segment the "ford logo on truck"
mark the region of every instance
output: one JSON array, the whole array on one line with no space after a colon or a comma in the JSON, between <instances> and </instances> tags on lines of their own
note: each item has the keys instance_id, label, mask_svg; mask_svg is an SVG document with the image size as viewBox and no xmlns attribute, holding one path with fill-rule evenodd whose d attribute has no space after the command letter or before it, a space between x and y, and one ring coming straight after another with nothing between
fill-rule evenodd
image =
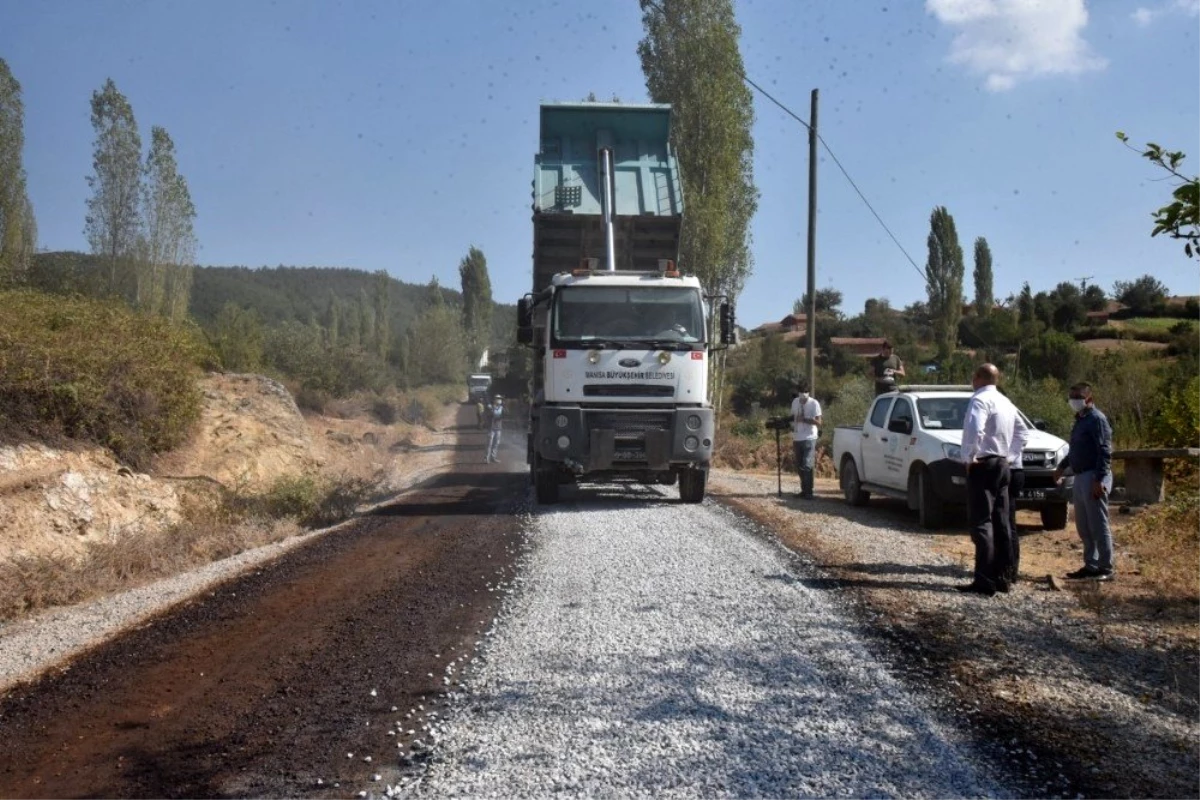
<instances>
[{"instance_id":1,"label":"ford logo on truck","mask_svg":"<svg viewBox=\"0 0 1200 800\"><path fill-rule=\"evenodd\" d=\"M623 367L629 368L633 368L639 366L641 362L637 359L629 358L619 359L619 365Z\"/></svg>"}]
</instances>

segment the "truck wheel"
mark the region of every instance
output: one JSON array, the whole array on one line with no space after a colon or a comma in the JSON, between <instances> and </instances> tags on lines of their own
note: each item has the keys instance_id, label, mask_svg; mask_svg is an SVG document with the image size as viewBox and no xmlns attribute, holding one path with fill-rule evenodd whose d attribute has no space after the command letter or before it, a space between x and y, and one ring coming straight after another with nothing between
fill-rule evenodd
<instances>
[{"instance_id":1,"label":"truck wheel","mask_svg":"<svg viewBox=\"0 0 1200 800\"><path fill-rule=\"evenodd\" d=\"M553 468L544 467L541 457L535 454L533 467L532 471L537 502L542 505L552 505L558 502L559 496L559 485L556 473Z\"/></svg>"},{"instance_id":2,"label":"truck wheel","mask_svg":"<svg viewBox=\"0 0 1200 800\"><path fill-rule=\"evenodd\" d=\"M943 503L936 493L932 476L928 468L923 468L918 476L919 520L922 527L929 529L936 529L942 526L945 514L945 508Z\"/></svg>"},{"instance_id":3,"label":"truck wheel","mask_svg":"<svg viewBox=\"0 0 1200 800\"><path fill-rule=\"evenodd\" d=\"M1040 514L1043 528L1047 530L1061 530L1066 527L1068 519L1068 505L1064 503L1054 503L1043 505L1040 509Z\"/></svg>"},{"instance_id":4,"label":"truck wheel","mask_svg":"<svg viewBox=\"0 0 1200 800\"><path fill-rule=\"evenodd\" d=\"M701 503L704 499L706 488L706 482L708 471L704 469L686 469L679 472L679 482L680 498L683 503Z\"/></svg>"},{"instance_id":5,"label":"truck wheel","mask_svg":"<svg viewBox=\"0 0 1200 800\"><path fill-rule=\"evenodd\" d=\"M840 471L840 481L846 504L854 506L861 506L866 505L871 495L862 489L856 466L852 458L846 457Z\"/></svg>"}]
</instances>

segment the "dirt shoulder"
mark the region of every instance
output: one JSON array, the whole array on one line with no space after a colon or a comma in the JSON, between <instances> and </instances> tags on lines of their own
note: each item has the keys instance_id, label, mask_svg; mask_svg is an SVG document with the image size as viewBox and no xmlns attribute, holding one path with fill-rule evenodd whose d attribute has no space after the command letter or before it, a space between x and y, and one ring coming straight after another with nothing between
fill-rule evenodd
<instances>
[{"instance_id":1,"label":"dirt shoulder","mask_svg":"<svg viewBox=\"0 0 1200 800\"><path fill-rule=\"evenodd\" d=\"M902 504L875 500L867 509L845 506L834 481L819 479L815 501L795 498L795 476L785 476L785 495L777 498L775 476L719 470L709 478L712 497L757 520L829 576L814 585L846 597L859 616L880 638L881 648L898 673L927 690L950 698L949 716L968 721L982 748L1003 761L1029 796L1196 797L1200 772L1200 691L1197 686L1199 626L1195 603L1156 601L1117 534L1118 580L1112 584L1069 585L1056 592L1044 578L1076 568L1080 559L1072 531L1047 532L1033 526L1034 517L1022 518L1022 580L1011 594L987 598L962 595L952 587L969 580L972 551L963 522L936 533L922 531Z\"/></svg>"}]
</instances>

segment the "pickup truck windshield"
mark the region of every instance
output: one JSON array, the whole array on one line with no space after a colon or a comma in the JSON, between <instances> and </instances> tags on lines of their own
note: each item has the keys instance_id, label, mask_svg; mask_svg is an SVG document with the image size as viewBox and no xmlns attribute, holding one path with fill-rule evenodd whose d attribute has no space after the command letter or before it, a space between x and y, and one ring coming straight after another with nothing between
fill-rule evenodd
<instances>
[{"instance_id":1,"label":"pickup truck windshield","mask_svg":"<svg viewBox=\"0 0 1200 800\"><path fill-rule=\"evenodd\" d=\"M556 342L564 343L614 340L698 343L705 340L704 312L699 291L693 288L665 287L616 287L575 286L562 288L556 295L553 311L553 336Z\"/></svg>"},{"instance_id":2,"label":"pickup truck windshield","mask_svg":"<svg viewBox=\"0 0 1200 800\"><path fill-rule=\"evenodd\" d=\"M921 425L924 429L945 430L962 430L965 422L966 413L970 398L966 397L930 397L917 399L917 404ZM1032 422L1018 409L1018 413L1028 428L1034 429Z\"/></svg>"}]
</instances>

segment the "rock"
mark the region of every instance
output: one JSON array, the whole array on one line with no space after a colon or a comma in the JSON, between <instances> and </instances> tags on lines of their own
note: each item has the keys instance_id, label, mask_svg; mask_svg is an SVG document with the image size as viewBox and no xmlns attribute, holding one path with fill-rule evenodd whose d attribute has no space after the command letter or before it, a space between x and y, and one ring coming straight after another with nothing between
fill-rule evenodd
<instances>
[{"instance_id":1,"label":"rock","mask_svg":"<svg viewBox=\"0 0 1200 800\"><path fill-rule=\"evenodd\" d=\"M1057 576L1051 575L1047 575L1046 580L1048 587L1051 591L1063 591L1065 587L1062 581Z\"/></svg>"},{"instance_id":2,"label":"rock","mask_svg":"<svg viewBox=\"0 0 1200 800\"><path fill-rule=\"evenodd\" d=\"M122 477L130 478L134 477L134 473L129 467L125 466L120 466L117 471L117 474Z\"/></svg>"}]
</instances>

